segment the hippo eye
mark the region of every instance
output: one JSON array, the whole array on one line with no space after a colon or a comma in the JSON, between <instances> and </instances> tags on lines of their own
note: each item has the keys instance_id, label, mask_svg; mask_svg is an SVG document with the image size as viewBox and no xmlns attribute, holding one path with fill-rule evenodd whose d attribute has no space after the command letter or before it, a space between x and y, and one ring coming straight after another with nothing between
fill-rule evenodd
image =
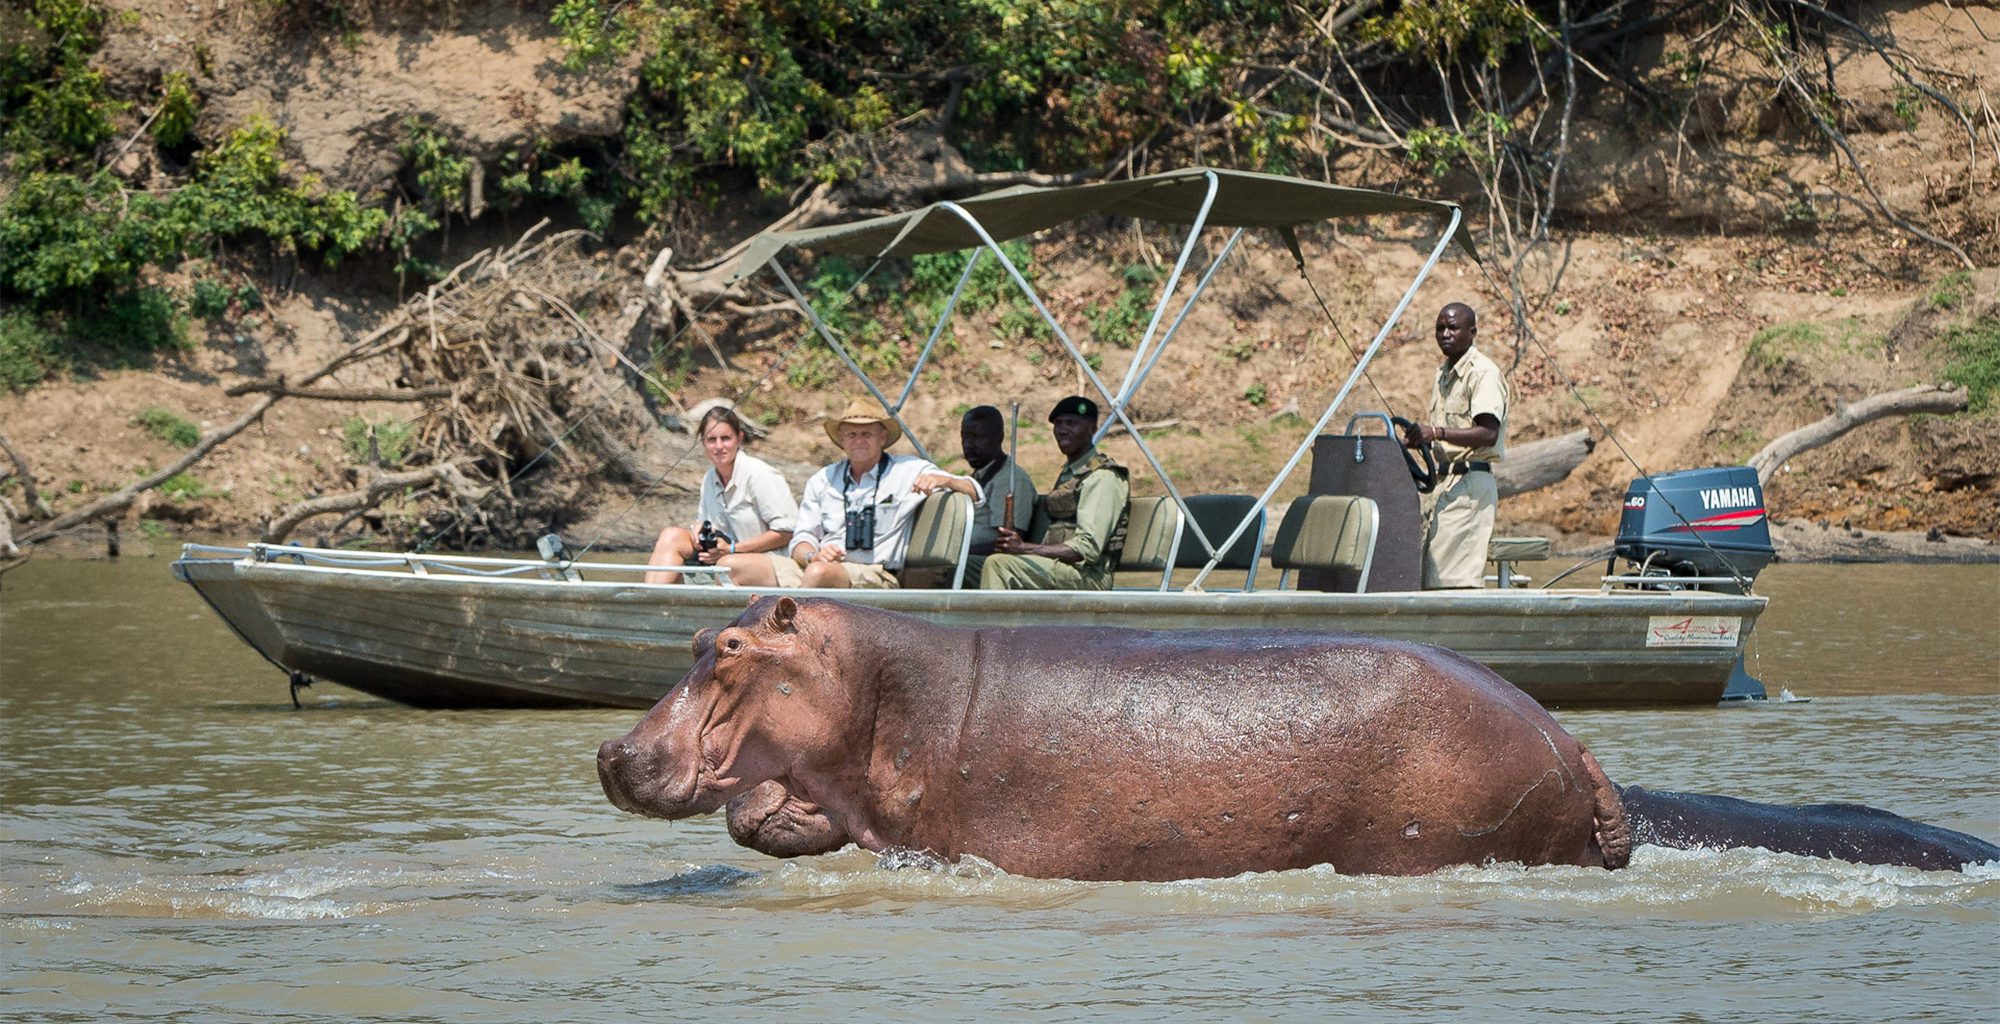
<instances>
[{"instance_id":1,"label":"hippo eye","mask_svg":"<svg viewBox=\"0 0 2000 1024\"><path fill-rule=\"evenodd\" d=\"M740 650L742 646L742 641L740 637L729 637L723 644L724 651L734 653Z\"/></svg>"}]
</instances>

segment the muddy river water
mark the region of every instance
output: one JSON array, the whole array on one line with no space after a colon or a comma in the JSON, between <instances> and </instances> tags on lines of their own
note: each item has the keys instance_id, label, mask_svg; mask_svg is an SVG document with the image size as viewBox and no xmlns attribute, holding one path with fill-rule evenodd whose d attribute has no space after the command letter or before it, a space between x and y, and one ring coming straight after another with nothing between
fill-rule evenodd
<instances>
[{"instance_id":1,"label":"muddy river water","mask_svg":"<svg viewBox=\"0 0 2000 1024\"><path fill-rule=\"evenodd\" d=\"M293 711L280 677L168 574L166 552L108 562L41 559L7 575L0 593L0 1017L10 1021L471 1021L868 1019L1259 1020L1995 1020L2000 1010L2000 864L1956 874L1857 866L1750 851L1680 852L1641 847L1628 871L1485 866L1402 880L1302 871L1170 884L1085 884L1016 878L978 867L894 870L861 851L783 863L734 846L717 816L670 824L621 815L604 800L592 769L595 746L636 721L636 712L420 712L321 684ZM1854 800L2000 840L2000 566L1775 566L1759 583L1774 603L1757 629L1753 671L1810 702L1727 709L1557 712L1617 780L1778 801Z\"/></svg>"}]
</instances>

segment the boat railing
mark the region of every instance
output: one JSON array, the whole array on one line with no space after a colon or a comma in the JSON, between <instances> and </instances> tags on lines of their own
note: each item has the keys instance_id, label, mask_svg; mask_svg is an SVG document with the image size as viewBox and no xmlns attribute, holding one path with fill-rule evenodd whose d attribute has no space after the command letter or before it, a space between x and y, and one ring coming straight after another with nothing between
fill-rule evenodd
<instances>
[{"instance_id":1,"label":"boat railing","mask_svg":"<svg viewBox=\"0 0 2000 1024\"><path fill-rule=\"evenodd\" d=\"M245 546L183 545L182 558L192 560L212 559L272 563L286 562L332 568L374 570L401 570L420 576L433 574L499 578L543 575L582 568L594 573L639 574L656 571L673 571L686 576L707 576L719 581L728 578L728 568L696 564L674 566L624 562L590 562L404 552L388 553L345 551L294 545L257 543Z\"/></svg>"}]
</instances>

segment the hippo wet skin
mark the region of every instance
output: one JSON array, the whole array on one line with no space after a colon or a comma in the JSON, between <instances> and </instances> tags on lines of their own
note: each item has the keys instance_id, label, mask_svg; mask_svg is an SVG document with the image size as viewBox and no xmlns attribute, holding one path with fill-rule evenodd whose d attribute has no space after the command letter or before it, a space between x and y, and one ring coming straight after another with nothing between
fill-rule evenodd
<instances>
[{"instance_id":1,"label":"hippo wet skin","mask_svg":"<svg viewBox=\"0 0 2000 1024\"><path fill-rule=\"evenodd\" d=\"M1530 698L1486 668L1441 648L1361 637L1289 631L1162 631L1069 627L954 629L866 606L785 597L759 599L731 626L695 637L696 666L631 732L599 748L598 775L612 804L631 812L676 819L729 807L728 828L738 843L779 857L822 853L852 842L871 850L914 849L950 860L972 854L1015 874L1082 879L1173 880L1329 864L1342 873L1421 874L1446 866L1489 861L1623 867L1635 832L1679 846L1698 845L1704 824L1726 845L1770 825L1765 805L1711 806L1685 794L1644 794L1654 818L1628 820L1628 804L1587 751ZM1929 826L1856 807L1882 839L1870 847L1891 862ZM2000 857L2000 849L1954 832L1929 830L1974 845L1922 853L1920 867Z\"/></svg>"}]
</instances>

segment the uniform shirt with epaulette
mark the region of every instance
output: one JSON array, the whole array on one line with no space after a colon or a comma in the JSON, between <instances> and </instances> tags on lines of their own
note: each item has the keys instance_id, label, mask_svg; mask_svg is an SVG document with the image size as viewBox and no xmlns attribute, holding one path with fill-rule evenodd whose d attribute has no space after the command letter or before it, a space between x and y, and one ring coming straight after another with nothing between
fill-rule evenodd
<instances>
[{"instance_id":1,"label":"uniform shirt with epaulette","mask_svg":"<svg viewBox=\"0 0 2000 1024\"><path fill-rule=\"evenodd\" d=\"M1039 500L1033 536L1038 543L1066 545L1081 558L1074 566L1087 589L1109 589L1117 560L1123 544L1130 490L1127 470L1094 448L1063 467L1052 489Z\"/></svg>"},{"instance_id":2,"label":"uniform shirt with epaulette","mask_svg":"<svg viewBox=\"0 0 2000 1024\"><path fill-rule=\"evenodd\" d=\"M1509 397L1504 375L1497 365L1475 346L1467 349L1457 361L1440 369L1427 412L1427 421L1446 428L1467 428L1475 426L1475 419L1482 414L1492 415L1499 423L1495 441L1489 447L1469 448L1441 440L1433 442L1439 468L1462 462L1499 460L1505 455Z\"/></svg>"}]
</instances>

